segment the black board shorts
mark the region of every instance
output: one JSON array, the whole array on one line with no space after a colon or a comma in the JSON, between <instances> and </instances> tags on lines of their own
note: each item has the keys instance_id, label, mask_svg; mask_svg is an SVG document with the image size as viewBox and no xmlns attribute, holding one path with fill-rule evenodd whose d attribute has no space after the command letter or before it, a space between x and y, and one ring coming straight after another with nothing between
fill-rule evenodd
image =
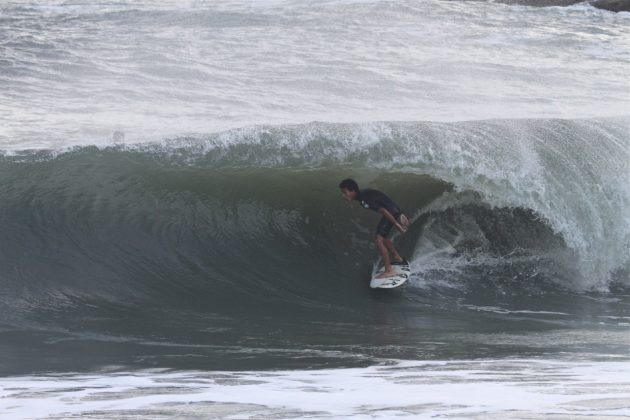
<instances>
[{"instance_id":1,"label":"black board shorts","mask_svg":"<svg viewBox=\"0 0 630 420\"><path fill-rule=\"evenodd\" d=\"M393 226L393 224L388 220L384 217L383 216L377 226L376 233L381 236L386 237L390 233ZM393 215L396 220L399 221L402 214L403 213L401 213Z\"/></svg>"}]
</instances>

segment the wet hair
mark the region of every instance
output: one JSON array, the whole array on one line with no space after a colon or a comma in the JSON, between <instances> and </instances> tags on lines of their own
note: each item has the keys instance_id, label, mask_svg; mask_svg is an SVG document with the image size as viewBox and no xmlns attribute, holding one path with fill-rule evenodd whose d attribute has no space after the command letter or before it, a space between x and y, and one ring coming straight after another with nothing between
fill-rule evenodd
<instances>
[{"instance_id":1,"label":"wet hair","mask_svg":"<svg viewBox=\"0 0 630 420\"><path fill-rule=\"evenodd\" d=\"M341 189L346 189L350 191L354 191L358 192L360 190L359 189L358 185L355 180L348 178L349 179L344 179L339 185L340 190Z\"/></svg>"}]
</instances>

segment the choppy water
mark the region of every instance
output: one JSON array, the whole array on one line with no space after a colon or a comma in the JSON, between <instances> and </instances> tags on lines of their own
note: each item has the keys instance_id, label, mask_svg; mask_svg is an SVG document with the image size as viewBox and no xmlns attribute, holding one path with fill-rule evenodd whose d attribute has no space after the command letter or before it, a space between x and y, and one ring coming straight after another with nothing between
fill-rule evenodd
<instances>
[{"instance_id":1,"label":"choppy water","mask_svg":"<svg viewBox=\"0 0 630 420\"><path fill-rule=\"evenodd\" d=\"M427 1L272 1L268 2L146 1L112 1L95 3L88 1L4 2L0 10L0 119L0 138L8 149L111 142L114 131L125 133L125 142L156 140L193 132L203 133L261 123L344 122L395 120L420 121L455 121L494 118L567 118L627 115L629 89L627 80L629 54L628 13L615 14L585 6L538 8L490 3L431 0Z\"/></svg>"},{"instance_id":2,"label":"choppy water","mask_svg":"<svg viewBox=\"0 0 630 420\"><path fill-rule=\"evenodd\" d=\"M535 419L588 417L620 419L627 415L630 387L627 383L628 365L620 362L570 363L526 360L500 360L441 362L397 362L384 366L359 369L326 369L313 371L237 372L143 372L96 375L83 375L12 378L6 381L0 392L2 399L1 407L9 414L23 413L32 418L78 418L95 419L144 418L167 419L175 417L196 418L312 418L316 419L345 418L419 418L448 417L478 419ZM45 400L44 404L32 405L33 401Z\"/></svg>"},{"instance_id":3,"label":"choppy water","mask_svg":"<svg viewBox=\"0 0 630 420\"><path fill-rule=\"evenodd\" d=\"M467 378L478 363L511 365L515 357L540 366L555 365L586 382L594 370L605 377L628 359L630 315L630 106L628 14L602 11L586 6L536 8L479 2L436 1L416 2L104 2L9 2L0 7L0 371L5 376L1 417L77 414L64 400L98 401L100 397L66 389L66 382L114 382L105 392L129 393L128 374L149 384L180 380L186 369L199 382L206 371L236 381L259 381L269 369L283 369L299 383L310 368L329 378L384 378L400 394L398 377L382 366L395 359L398 365L463 361L457 375ZM395 240L412 264L413 276L406 287L382 294L366 287L376 256L371 237L378 217L342 200L336 186L347 175L390 194L413 220L411 230ZM90 416L145 415L204 415L217 410L227 415L301 416L322 400L306 398L311 390L327 392L328 383L315 381L309 390L282 385L285 391L303 395L306 402L286 405L269 393L267 402L226 397L221 386L165 393L201 394L216 405L157 413L152 396L138 406L119 395L114 412L93 401L80 409ZM502 404L480 413L482 403L457 403L436 397L396 411L410 415L508 416ZM588 390L588 414L627 415L627 384L613 374L608 388ZM356 401L316 415L388 416L363 393ZM33 413L12 400L49 399L48 392L60 397L60 403ZM510 386L488 378L516 402L519 375L529 375L522 366L511 370ZM45 390L26 397L15 394L10 381L44 384ZM522 407L530 417L545 415L544 407ZM551 411L564 416L579 405ZM605 403L600 393L621 395ZM161 402L173 405L180 401L170 395ZM549 405L577 402L551 398ZM151 368L176 369L164 376ZM531 391L540 397L549 383ZM557 393L574 393L566 383Z\"/></svg>"}]
</instances>

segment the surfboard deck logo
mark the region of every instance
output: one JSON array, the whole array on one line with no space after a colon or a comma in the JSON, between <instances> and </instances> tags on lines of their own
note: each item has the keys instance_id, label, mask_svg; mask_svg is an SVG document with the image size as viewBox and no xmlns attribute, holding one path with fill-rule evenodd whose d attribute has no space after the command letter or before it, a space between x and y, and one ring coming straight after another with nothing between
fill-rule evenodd
<instances>
[{"instance_id":1,"label":"surfboard deck logo","mask_svg":"<svg viewBox=\"0 0 630 420\"><path fill-rule=\"evenodd\" d=\"M392 276L380 279L375 278L379 275L385 270L382 267L378 272L374 274L371 280L370 285L371 288L395 288L400 286L407 282L408 279L411 272L409 264L396 264L391 266L394 271L396 273Z\"/></svg>"}]
</instances>

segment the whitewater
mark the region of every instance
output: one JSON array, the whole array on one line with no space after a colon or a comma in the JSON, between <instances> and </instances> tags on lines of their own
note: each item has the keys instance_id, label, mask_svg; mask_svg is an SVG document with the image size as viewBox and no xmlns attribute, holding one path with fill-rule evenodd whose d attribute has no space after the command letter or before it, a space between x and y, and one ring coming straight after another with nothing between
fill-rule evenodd
<instances>
[{"instance_id":1,"label":"whitewater","mask_svg":"<svg viewBox=\"0 0 630 420\"><path fill-rule=\"evenodd\" d=\"M627 382L630 309L630 14L599 10L585 3L564 7L540 7L479 1L176 1L74 1L5 1L0 11L0 418L120 418L129 417L246 418L371 418L447 416L457 418L573 418L580 415L619 418L630 415L630 388ZM377 257L372 238L378 217L342 200L336 184L350 176L393 197L413 221L408 232L393 239L411 262L412 278L402 289L378 294L366 286Z\"/></svg>"}]
</instances>

